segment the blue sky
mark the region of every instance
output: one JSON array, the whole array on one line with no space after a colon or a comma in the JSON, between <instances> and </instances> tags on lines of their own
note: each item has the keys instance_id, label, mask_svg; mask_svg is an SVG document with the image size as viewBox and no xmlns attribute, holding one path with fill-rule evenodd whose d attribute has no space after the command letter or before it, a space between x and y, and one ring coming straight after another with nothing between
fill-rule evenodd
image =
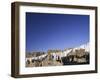
<instances>
[{"instance_id":1,"label":"blue sky","mask_svg":"<svg viewBox=\"0 0 100 80\"><path fill-rule=\"evenodd\" d=\"M26 50L27 52L34 51L47 51L49 49L60 49L62 50L66 48L72 48L88 42L89 42L89 15L79 15L63 14L57 14L41 13L31 13L27 12L26 15Z\"/></svg>"}]
</instances>

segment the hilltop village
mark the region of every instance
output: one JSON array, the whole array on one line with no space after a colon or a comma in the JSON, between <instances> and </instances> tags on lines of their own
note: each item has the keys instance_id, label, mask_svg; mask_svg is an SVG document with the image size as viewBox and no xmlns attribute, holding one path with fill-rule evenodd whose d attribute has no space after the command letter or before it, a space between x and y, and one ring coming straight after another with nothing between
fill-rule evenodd
<instances>
[{"instance_id":1,"label":"hilltop village","mask_svg":"<svg viewBox=\"0 0 100 80\"><path fill-rule=\"evenodd\" d=\"M89 56L90 54L88 49L87 48L83 48L79 47L81 48L70 48L63 50L58 50L60 49L54 50L49 50L46 52L36 52L26 53L26 67L34 67L49 66L57 66L70 65L74 65L85 64L89 64Z\"/></svg>"}]
</instances>

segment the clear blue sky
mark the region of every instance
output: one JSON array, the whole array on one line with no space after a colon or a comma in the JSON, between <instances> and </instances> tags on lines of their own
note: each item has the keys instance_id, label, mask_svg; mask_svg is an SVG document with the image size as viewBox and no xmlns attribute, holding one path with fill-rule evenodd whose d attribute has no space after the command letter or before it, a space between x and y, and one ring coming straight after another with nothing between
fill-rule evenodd
<instances>
[{"instance_id":1,"label":"clear blue sky","mask_svg":"<svg viewBox=\"0 0 100 80\"><path fill-rule=\"evenodd\" d=\"M36 13L31 13L27 12L26 15L26 50L27 52L32 51L47 51L49 49L62 49L62 50L66 48L70 48L78 46L81 44L83 44L89 42L89 15L79 15L63 14L58 14Z\"/></svg>"}]
</instances>

